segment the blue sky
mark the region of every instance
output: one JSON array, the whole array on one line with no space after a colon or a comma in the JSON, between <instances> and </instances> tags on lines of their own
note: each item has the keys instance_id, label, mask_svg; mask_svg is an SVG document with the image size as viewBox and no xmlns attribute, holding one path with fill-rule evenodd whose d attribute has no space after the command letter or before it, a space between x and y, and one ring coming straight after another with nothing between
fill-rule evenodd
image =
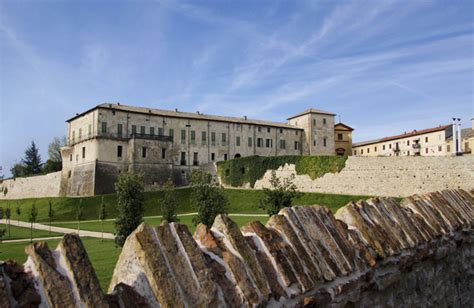
<instances>
[{"instance_id":1,"label":"blue sky","mask_svg":"<svg viewBox=\"0 0 474 308\"><path fill-rule=\"evenodd\" d=\"M465 127L473 115L474 103L474 1L462 1L202 1L52 1L2 0L0 4L0 163L6 171L21 157L26 146L34 139L40 147L43 159L47 160L47 146L53 137L64 135L66 130L65 120L76 113L103 102L109 102L228 115L283 121L289 116L310 107L324 109L341 115L342 121L355 128L354 140L359 141L448 123L453 115L461 117Z\"/></svg>"}]
</instances>

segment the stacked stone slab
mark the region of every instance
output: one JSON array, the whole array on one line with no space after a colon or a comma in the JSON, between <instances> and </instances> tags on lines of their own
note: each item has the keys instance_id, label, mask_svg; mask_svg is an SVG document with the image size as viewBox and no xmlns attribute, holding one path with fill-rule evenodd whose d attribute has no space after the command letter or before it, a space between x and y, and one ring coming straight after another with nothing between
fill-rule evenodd
<instances>
[{"instance_id":1,"label":"stacked stone slab","mask_svg":"<svg viewBox=\"0 0 474 308\"><path fill-rule=\"evenodd\" d=\"M45 244L35 244L26 248L29 257L24 267L5 263L0 266L0 306L15 307L21 299L32 306L42 303L54 307L77 306L112 307L159 307L247 307L252 306L311 307L380 306L403 307L447 306L474 307L474 193L461 190L447 190L421 196L417 195L405 199L399 204L392 198L376 198L346 205L334 215L326 208L317 205L286 208L270 218L266 226L256 221L239 228L225 215L217 216L211 229L199 224L193 237L185 225L164 222L156 228L142 224L128 237L116 266L108 294L102 292L81 242L76 235L66 235L56 250L50 251ZM17 280L21 280L23 288L18 288Z\"/></svg>"}]
</instances>

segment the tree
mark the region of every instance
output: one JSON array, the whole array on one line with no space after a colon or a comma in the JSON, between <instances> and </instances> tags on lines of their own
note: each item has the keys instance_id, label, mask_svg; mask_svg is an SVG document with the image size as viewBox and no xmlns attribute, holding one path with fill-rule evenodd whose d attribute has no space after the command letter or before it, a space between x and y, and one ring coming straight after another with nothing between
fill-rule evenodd
<instances>
[{"instance_id":1,"label":"tree","mask_svg":"<svg viewBox=\"0 0 474 308\"><path fill-rule=\"evenodd\" d=\"M269 216L278 214L281 209L285 207L291 207L293 199L301 196L301 194L297 189L296 185L293 183L294 175L292 177L283 179L283 183L276 175L276 172L273 170L271 174L270 185L271 183L271 188L263 188L264 196L260 201L259 207L263 209L267 212Z\"/></svg>"},{"instance_id":2,"label":"tree","mask_svg":"<svg viewBox=\"0 0 474 308\"><path fill-rule=\"evenodd\" d=\"M45 174L60 171L62 168L62 162L53 161L50 159L48 159L42 168L42 172Z\"/></svg>"},{"instance_id":3,"label":"tree","mask_svg":"<svg viewBox=\"0 0 474 308\"><path fill-rule=\"evenodd\" d=\"M17 163L13 165L13 166L10 170L14 178L15 177L21 177L26 175L26 169L23 163Z\"/></svg>"},{"instance_id":4,"label":"tree","mask_svg":"<svg viewBox=\"0 0 474 308\"><path fill-rule=\"evenodd\" d=\"M51 227L52 219L54 215L54 211L52 207L52 203L50 199L49 201L48 215L49 223L49 232L51 235Z\"/></svg>"},{"instance_id":5,"label":"tree","mask_svg":"<svg viewBox=\"0 0 474 308\"><path fill-rule=\"evenodd\" d=\"M21 209L19 204L17 202L16 211L16 212L18 220L18 224L19 226L19 222L21 213Z\"/></svg>"},{"instance_id":6,"label":"tree","mask_svg":"<svg viewBox=\"0 0 474 308\"><path fill-rule=\"evenodd\" d=\"M5 211L5 217L7 221L8 231L8 237L10 240L11 234L10 220L11 216L11 209L9 204Z\"/></svg>"},{"instance_id":7,"label":"tree","mask_svg":"<svg viewBox=\"0 0 474 308\"><path fill-rule=\"evenodd\" d=\"M191 175L191 202L193 206L198 212L197 216L193 219L194 224L202 223L207 226L211 227L217 215L227 213L227 209L228 202L223 192L223 189L215 184L211 180L211 175L201 170L194 170Z\"/></svg>"},{"instance_id":8,"label":"tree","mask_svg":"<svg viewBox=\"0 0 474 308\"><path fill-rule=\"evenodd\" d=\"M107 220L107 216L108 214L106 210L106 205L104 202L104 197L102 197L101 200L100 211L99 218L101 222L101 241L103 241L103 223L106 218Z\"/></svg>"},{"instance_id":9,"label":"tree","mask_svg":"<svg viewBox=\"0 0 474 308\"><path fill-rule=\"evenodd\" d=\"M78 235L80 232L80 223L83 219L83 214L84 216L83 210L82 197L79 201L77 209L76 215L78 226Z\"/></svg>"},{"instance_id":10,"label":"tree","mask_svg":"<svg viewBox=\"0 0 474 308\"><path fill-rule=\"evenodd\" d=\"M35 142L33 141L32 141L30 146L26 149L25 154L25 156L22 160L22 162L25 167L25 175L32 175L41 173L41 158L39 153L39 149L36 146Z\"/></svg>"},{"instance_id":11,"label":"tree","mask_svg":"<svg viewBox=\"0 0 474 308\"><path fill-rule=\"evenodd\" d=\"M61 147L65 146L67 144L65 136L61 137L63 138L55 137L54 137L48 147L48 153L49 159L53 162L62 162L61 149Z\"/></svg>"},{"instance_id":12,"label":"tree","mask_svg":"<svg viewBox=\"0 0 474 308\"><path fill-rule=\"evenodd\" d=\"M120 175L115 185L117 196L118 215L115 221L116 230L115 239L115 243L122 247L126 239L143 221L144 208L143 204L144 202L143 193L144 189L142 180L142 176L131 172L127 172Z\"/></svg>"},{"instance_id":13,"label":"tree","mask_svg":"<svg viewBox=\"0 0 474 308\"><path fill-rule=\"evenodd\" d=\"M33 225L36 221L38 212L37 211L36 207L35 202L33 202L30 213L29 221L30 223L30 242L32 242L33 234Z\"/></svg>"},{"instance_id":14,"label":"tree","mask_svg":"<svg viewBox=\"0 0 474 308\"><path fill-rule=\"evenodd\" d=\"M179 220L176 213L177 203L174 187L174 186L171 180L168 180L164 185L164 194L162 202L162 221L165 220L171 223L172 222L178 222Z\"/></svg>"}]
</instances>

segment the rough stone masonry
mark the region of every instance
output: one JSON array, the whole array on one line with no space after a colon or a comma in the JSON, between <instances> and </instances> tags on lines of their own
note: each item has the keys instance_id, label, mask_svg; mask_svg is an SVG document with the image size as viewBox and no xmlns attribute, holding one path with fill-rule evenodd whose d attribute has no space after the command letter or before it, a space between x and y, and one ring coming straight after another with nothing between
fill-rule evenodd
<instances>
[{"instance_id":1,"label":"rough stone masonry","mask_svg":"<svg viewBox=\"0 0 474 308\"><path fill-rule=\"evenodd\" d=\"M399 204L392 198L376 198L346 205L334 215L327 209L316 205L286 208L270 218L266 225L254 221L240 228L225 215L218 216L210 229L200 224L193 237L185 225L165 222L155 228L142 223L128 238L116 266L108 294L104 294L78 235L67 234L55 250L49 250L46 244L38 243L27 248L28 260L23 266L10 261L0 264L0 307L32 306L69 307L246 307L254 306L295 307L474 307L474 191L444 190L444 191L408 197Z\"/></svg>"}]
</instances>

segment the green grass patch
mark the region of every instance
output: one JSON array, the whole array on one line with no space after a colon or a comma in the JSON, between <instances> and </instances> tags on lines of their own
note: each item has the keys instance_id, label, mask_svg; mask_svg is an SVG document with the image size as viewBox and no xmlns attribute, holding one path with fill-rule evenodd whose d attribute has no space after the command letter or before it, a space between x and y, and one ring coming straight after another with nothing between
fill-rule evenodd
<instances>
[{"instance_id":1,"label":"green grass patch","mask_svg":"<svg viewBox=\"0 0 474 308\"><path fill-rule=\"evenodd\" d=\"M8 224L0 224L0 229L6 229L6 233L5 234L0 240L8 240L25 239L30 238L30 228L21 227L16 225L15 226L16 222L12 221L8 229ZM60 233L51 232L43 230L38 230L34 229L32 230L33 236L33 238L46 237L62 236L62 234ZM9 234L9 228L10 228L10 237Z\"/></svg>"},{"instance_id":2,"label":"green grass patch","mask_svg":"<svg viewBox=\"0 0 474 308\"><path fill-rule=\"evenodd\" d=\"M24 221L28 221L30 208L33 202L35 202L38 212L37 222L48 223L48 202L52 202L55 214L53 220L54 222L75 221L79 200L82 199L83 205L84 216L83 220L97 220L99 217L101 196L92 196L94 197L72 198L61 197L55 198L45 198L10 200L0 200L0 206L4 208L10 206L12 210L12 222L14 223L17 218L15 211L15 207L19 205L22 211L20 219ZM266 213L258 207L259 201L263 196L263 191L259 190L231 189L225 189L224 192L229 201L228 212L233 213L264 214ZM302 197L293 202L294 205L307 205L318 204L330 208L334 211L338 208L350 202L368 198L368 196L356 196L314 193L302 193ZM160 201L163 197L163 191L144 192L145 204L145 216L156 216L161 215ZM190 199L191 188L183 188L181 189L176 189L176 193L178 201L178 214L197 212L192 206ZM108 218L113 218L117 215L115 195L104 195L104 201L107 205Z\"/></svg>"},{"instance_id":3,"label":"green grass patch","mask_svg":"<svg viewBox=\"0 0 474 308\"><path fill-rule=\"evenodd\" d=\"M275 170L286 164L294 164L296 169L297 174L304 174L308 175L313 179L320 177L329 172L334 173L338 172L344 168L348 156L277 156L273 157L251 156L249 157L239 158L226 161L217 162L217 170L220 177L225 184L235 187L240 187L248 182L253 188L256 181L262 178L267 170Z\"/></svg>"},{"instance_id":4,"label":"green grass patch","mask_svg":"<svg viewBox=\"0 0 474 308\"><path fill-rule=\"evenodd\" d=\"M110 240L101 241L100 239L90 238L81 238L89 257L98 277L101 287L106 292L110 283L115 265L121 252L121 248L115 246L114 242ZM27 257L24 251L28 243L23 242L19 243L0 243L0 260L12 259L22 264L26 261ZM51 250L55 249L60 240L51 240L46 241Z\"/></svg>"}]
</instances>

